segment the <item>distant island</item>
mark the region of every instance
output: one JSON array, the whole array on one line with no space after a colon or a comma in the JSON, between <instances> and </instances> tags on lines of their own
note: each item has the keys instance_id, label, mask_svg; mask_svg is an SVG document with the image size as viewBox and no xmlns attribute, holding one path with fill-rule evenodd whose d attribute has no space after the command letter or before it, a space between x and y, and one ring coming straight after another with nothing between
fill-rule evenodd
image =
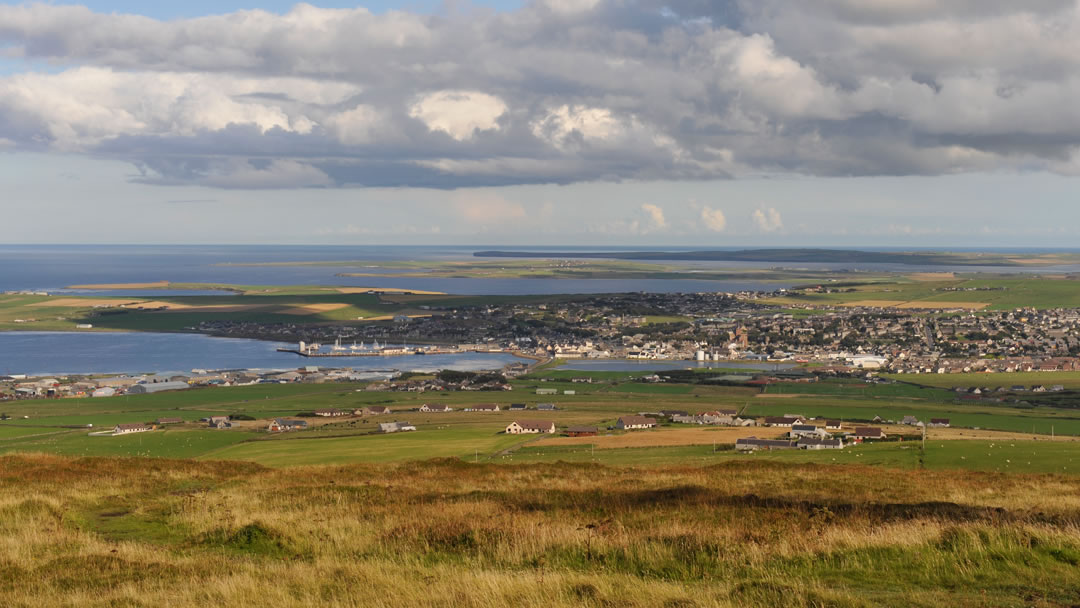
<instances>
[{"instance_id":1,"label":"distant island","mask_svg":"<svg viewBox=\"0 0 1080 608\"><path fill-rule=\"evenodd\" d=\"M765 262L786 263L848 263L853 264L882 263L931 266L942 265L1001 266L1034 266L1066 263L1077 258L1075 254L985 253L973 252L893 252L827 249L779 249L675 251L572 252L540 252L492 250L475 252L474 257L515 258L597 258L627 260Z\"/></svg>"}]
</instances>

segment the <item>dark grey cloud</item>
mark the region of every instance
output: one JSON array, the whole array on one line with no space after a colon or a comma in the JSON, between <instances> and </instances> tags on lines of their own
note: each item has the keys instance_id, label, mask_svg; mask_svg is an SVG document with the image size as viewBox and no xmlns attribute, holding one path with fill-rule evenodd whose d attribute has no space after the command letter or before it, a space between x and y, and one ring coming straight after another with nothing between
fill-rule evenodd
<instances>
[{"instance_id":1,"label":"dark grey cloud","mask_svg":"<svg viewBox=\"0 0 1080 608\"><path fill-rule=\"evenodd\" d=\"M1041 0L1019 3L998 0L538 0L515 12L435 16L298 6L285 16L258 11L165 22L134 16L97 14L85 8L39 4L0 7L0 43L12 53L65 66L59 73L26 73L0 77L0 138L22 149L64 151L127 160L139 166L138 182L240 188L417 186L433 188L644 179L711 179L773 172L824 175L923 175L1022 168L1079 173L1080 117L1074 101L1080 93L1080 17L1075 1Z\"/></svg>"}]
</instances>

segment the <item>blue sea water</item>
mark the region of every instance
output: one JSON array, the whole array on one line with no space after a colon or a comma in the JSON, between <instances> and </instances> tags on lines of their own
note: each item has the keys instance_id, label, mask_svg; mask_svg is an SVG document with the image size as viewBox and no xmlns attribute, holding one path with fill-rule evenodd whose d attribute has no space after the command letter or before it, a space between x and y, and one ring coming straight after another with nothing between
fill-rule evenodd
<instances>
[{"instance_id":1,"label":"blue sea water","mask_svg":"<svg viewBox=\"0 0 1080 608\"><path fill-rule=\"evenodd\" d=\"M40 375L188 372L194 369L293 369L309 365L360 370L434 371L441 369L468 371L498 369L511 362L524 360L509 354L469 353L442 355L326 358L308 358L276 351L279 347L296 345L256 340L213 337L195 334L148 333L0 332L0 375L22 374Z\"/></svg>"}]
</instances>

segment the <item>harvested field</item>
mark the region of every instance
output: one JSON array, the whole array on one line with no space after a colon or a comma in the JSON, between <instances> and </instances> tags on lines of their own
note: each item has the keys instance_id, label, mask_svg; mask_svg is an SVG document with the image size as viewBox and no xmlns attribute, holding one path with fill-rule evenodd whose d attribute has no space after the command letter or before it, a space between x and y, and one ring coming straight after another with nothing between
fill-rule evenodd
<instances>
[{"instance_id":1,"label":"harvested field","mask_svg":"<svg viewBox=\"0 0 1080 608\"><path fill-rule=\"evenodd\" d=\"M1080 441L1080 437L1059 435L1051 437L1050 435L988 430L977 430L958 428L929 428L927 432L927 438L934 440L989 440L1008 441L1012 440L1027 441L1034 440L1043 441L1076 442Z\"/></svg>"},{"instance_id":2,"label":"harvested field","mask_svg":"<svg viewBox=\"0 0 1080 608\"><path fill-rule=\"evenodd\" d=\"M769 438L779 437L787 432L780 429L755 427L741 428L711 427L691 427L689 428L631 431L621 435L601 435L593 437L553 437L530 443L531 446L553 446L594 445L599 449L629 448L721 444L734 444L736 439L748 437Z\"/></svg>"},{"instance_id":3,"label":"harvested field","mask_svg":"<svg viewBox=\"0 0 1080 608\"><path fill-rule=\"evenodd\" d=\"M910 279L916 281L931 281L929 282L952 280L956 278L955 272L924 272L905 275Z\"/></svg>"},{"instance_id":4,"label":"harvested field","mask_svg":"<svg viewBox=\"0 0 1080 608\"><path fill-rule=\"evenodd\" d=\"M298 315L311 315L338 310L349 307L349 303L319 303L315 304L309 304L280 310L281 314Z\"/></svg>"},{"instance_id":5,"label":"harvested field","mask_svg":"<svg viewBox=\"0 0 1080 608\"><path fill-rule=\"evenodd\" d=\"M143 289L166 288L171 284L167 281L159 281L157 282L133 283L117 283L95 284L73 285L68 287L68 289Z\"/></svg>"},{"instance_id":6,"label":"harvested field","mask_svg":"<svg viewBox=\"0 0 1080 608\"><path fill-rule=\"evenodd\" d=\"M814 397L817 395L809 394L787 393L760 393L753 396L756 398L783 399L793 399L803 397Z\"/></svg>"},{"instance_id":7,"label":"harvested field","mask_svg":"<svg viewBox=\"0 0 1080 608\"><path fill-rule=\"evenodd\" d=\"M861 300L843 303L839 304L842 306L849 307L875 307L884 308L897 307L906 302L902 300L869 300Z\"/></svg>"},{"instance_id":8,"label":"harvested field","mask_svg":"<svg viewBox=\"0 0 1080 608\"><path fill-rule=\"evenodd\" d=\"M191 305L174 303L172 302L151 300L153 301L139 301L127 303L122 305L129 308L136 307L145 309L166 307L172 309L186 309L191 308Z\"/></svg>"}]
</instances>

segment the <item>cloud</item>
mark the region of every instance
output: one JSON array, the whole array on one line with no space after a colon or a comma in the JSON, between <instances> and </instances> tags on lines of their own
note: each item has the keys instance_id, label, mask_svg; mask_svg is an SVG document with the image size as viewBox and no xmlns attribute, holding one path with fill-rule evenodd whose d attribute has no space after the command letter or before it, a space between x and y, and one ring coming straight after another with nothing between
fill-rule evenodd
<instances>
[{"instance_id":1,"label":"cloud","mask_svg":"<svg viewBox=\"0 0 1080 608\"><path fill-rule=\"evenodd\" d=\"M752 219L756 227L763 232L773 232L783 230L784 226L780 212L774 208L769 208L764 210L760 209L755 210L752 214Z\"/></svg>"},{"instance_id":2,"label":"cloud","mask_svg":"<svg viewBox=\"0 0 1080 608\"><path fill-rule=\"evenodd\" d=\"M1080 87L1080 11L1073 0L862 0L536 0L514 11L427 15L297 5L284 16L260 10L168 21L41 3L0 6L0 47L7 57L26 59L26 72L0 75L0 141L3 148L127 160L150 172L147 182L200 184L275 183L249 169L269 162L289 173L276 183L338 186L414 186L438 188L638 180L688 180L783 174L833 176L916 175L1043 170L1075 175L1080 141L1080 115L1074 110Z\"/></svg>"},{"instance_id":3,"label":"cloud","mask_svg":"<svg viewBox=\"0 0 1080 608\"><path fill-rule=\"evenodd\" d=\"M453 206L455 210L470 226L479 228L494 225L522 222L528 218L523 206L509 200L490 191L460 191L453 196Z\"/></svg>"},{"instance_id":4,"label":"cloud","mask_svg":"<svg viewBox=\"0 0 1080 608\"><path fill-rule=\"evenodd\" d=\"M667 222L662 208L653 204L643 204L641 208L649 218L652 227L656 229L663 229L667 227Z\"/></svg>"},{"instance_id":5,"label":"cloud","mask_svg":"<svg viewBox=\"0 0 1080 608\"><path fill-rule=\"evenodd\" d=\"M721 232L725 230L727 226L727 220L723 212L719 209L714 209L705 205L701 210L700 215L701 222L708 230L716 232Z\"/></svg>"}]
</instances>

